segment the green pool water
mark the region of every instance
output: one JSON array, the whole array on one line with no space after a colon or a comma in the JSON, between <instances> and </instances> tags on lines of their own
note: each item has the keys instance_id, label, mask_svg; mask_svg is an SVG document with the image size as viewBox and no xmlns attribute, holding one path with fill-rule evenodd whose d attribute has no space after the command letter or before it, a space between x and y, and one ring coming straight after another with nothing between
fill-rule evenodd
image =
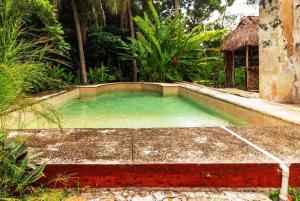
<instances>
[{"instance_id":1,"label":"green pool water","mask_svg":"<svg viewBox=\"0 0 300 201\"><path fill-rule=\"evenodd\" d=\"M159 93L151 92L139 92L128 91L124 92L116 92L106 93L95 97L75 100L60 108L59 111L61 113L63 126L65 128L140 128L163 127L207 127L218 126L241 125L248 124L246 122L215 110L206 105L197 103L178 96L174 96L162 97Z\"/></svg>"}]
</instances>

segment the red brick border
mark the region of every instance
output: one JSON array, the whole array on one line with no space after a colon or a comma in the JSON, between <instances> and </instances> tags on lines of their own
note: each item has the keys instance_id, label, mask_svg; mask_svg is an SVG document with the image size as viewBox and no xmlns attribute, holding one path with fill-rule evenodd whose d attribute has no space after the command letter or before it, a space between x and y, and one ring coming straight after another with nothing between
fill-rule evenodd
<instances>
[{"instance_id":1,"label":"red brick border","mask_svg":"<svg viewBox=\"0 0 300 201\"><path fill-rule=\"evenodd\" d=\"M58 183L50 187L60 188L65 186L70 187L74 187L79 184L80 187L103 188L115 188L138 187L216 187L241 188L264 187L279 187L281 182L281 173L278 164L48 164L44 172L46 176L39 182L46 182L54 178L59 174L73 174L71 179L65 184ZM300 164L293 164L291 167L291 173L290 182L293 187L300 186Z\"/></svg>"}]
</instances>

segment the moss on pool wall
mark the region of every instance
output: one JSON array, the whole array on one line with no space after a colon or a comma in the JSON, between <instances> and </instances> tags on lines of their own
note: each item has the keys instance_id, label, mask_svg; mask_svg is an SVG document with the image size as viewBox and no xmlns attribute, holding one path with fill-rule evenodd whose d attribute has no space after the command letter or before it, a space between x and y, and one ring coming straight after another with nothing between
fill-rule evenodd
<instances>
[{"instance_id":1,"label":"moss on pool wall","mask_svg":"<svg viewBox=\"0 0 300 201\"><path fill-rule=\"evenodd\" d=\"M260 28L259 32L260 62L260 96L265 99L277 102L294 103L300 103L300 0L260 0Z\"/></svg>"}]
</instances>

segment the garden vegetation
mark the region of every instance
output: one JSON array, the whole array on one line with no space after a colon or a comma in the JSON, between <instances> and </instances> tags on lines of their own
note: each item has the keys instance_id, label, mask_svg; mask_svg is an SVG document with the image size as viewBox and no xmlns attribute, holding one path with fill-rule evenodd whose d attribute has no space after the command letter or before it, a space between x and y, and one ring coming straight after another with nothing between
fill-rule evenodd
<instances>
[{"instance_id":1,"label":"garden vegetation","mask_svg":"<svg viewBox=\"0 0 300 201\"><path fill-rule=\"evenodd\" d=\"M16 197L21 198L32 192L30 185L42 177L45 164L36 165L31 162L39 154L26 150L26 142L21 142L8 136L8 130L12 124L21 129L24 125L24 116L31 115L44 119L51 124L60 127L60 118L56 111L51 105L38 101L32 95L46 91L64 88L77 84L94 84L117 81L148 81L161 82L190 81L203 83L209 85L213 84L218 87L223 85L224 76L223 69L223 58L218 49L228 27L233 23L235 16L226 15L226 8L232 4L234 0L221 1L191 0L175 0L157 1L139 0L113 0L109 1L95 0L0 0L0 198ZM220 12L220 18L214 22L207 24L207 20L213 12Z\"/></svg>"}]
</instances>

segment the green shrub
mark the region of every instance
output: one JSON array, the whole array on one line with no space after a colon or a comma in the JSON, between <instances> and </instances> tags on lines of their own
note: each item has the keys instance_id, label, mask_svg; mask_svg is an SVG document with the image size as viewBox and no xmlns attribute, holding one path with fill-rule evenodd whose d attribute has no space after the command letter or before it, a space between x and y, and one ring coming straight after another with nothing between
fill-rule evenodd
<instances>
[{"instance_id":1,"label":"green shrub","mask_svg":"<svg viewBox=\"0 0 300 201\"><path fill-rule=\"evenodd\" d=\"M124 44L126 53L123 55L123 59L132 60L137 60L139 64L141 80L146 81L163 82L167 81L182 80L186 76L192 74L198 66L197 65L201 62L207 61L212 59L207 53L209 50L204 43L208 41L218 40L223 37L225 30L214 30L208 31L202 26L195 27L192 31L187 32L184 20L177 16L170 16L163 20L160 19L151 1L148 1L149 5L149 10L150 16L146 13L144 14L144 18L136 17L134 19L139 30L137 34L137 39L129 38L130 42L127 46Z\"/></svg>"},{"instance_id":2,"label":"green shrub","mask_svg":"<svg viewBox=\"0 0 300 201\"><path fill-rule=\"evenodd\" d=\"M235 86L238 88L242 89L246 89L246 88L245 81L246 83L245 74L245 69L243 68L236 68L235 71Z\"/></svg>"},{"instance_id":3,"label":"green shrub","mask_svg":"<svg viewBox=\"0 0 300 201\"><path fill-rule=\"evenodd\" d=\"M300 190L298 189L289 188L289 194L291 197L293 201L300 201ZM272 201L279 201L279 193L278 191L274 191L272 192L271 192L269 196Z\"/></svg>"},{"instance_id":4,"label":"green shrub","mask_svg":"<svg viewBox=\"0 0 300 201\"><path fill-rule=\"evenodd\" d=\"M5 0L7 1L0 1L0 197L20 196L30 190L29 185L38 180L42 175L45 164L37 166L29 162L38 155L26 149L25 143L18 143L13 140L8 140L6 132L9 127L8 122L16 124L22 124L22 120L21 116L27 112L46 119L53 123L59 125L59 119L55 110L51 105L41 103L39 104L33 99L28 98L25 92L32 87L31 79L36 79L42 76L39 72L48 65L45 55L54 51L54 48L45 37L40 37L28 38L27 35L31 30L23 28L24 22L23 10L18 9L19 3L24 3L24 1ZM20 115L13 115L11 111L18 111ZM35 3L40 3L40 0Z\"/></svg>"},{"instance_id":5,"label":"green shrub","mask_svg":"<svg viewBox=\"0 0 300 201\"><path fill-rule=\"evenodd\" d=\"M91 84L96 84L110 82L115 81L117 79L115 75L113 75L109 74L109 71L107 67L103 66L96 68L89 68L88 75L88 79Z\"/></svg>"},{"instance_id":6,"label":"green shrub","mask_svg":"<svg viewBox=\"0 0 300 201\"><path fill-rule=\"evenodd\" d=\"M30 161L39 155L35 153L27 150L25 143L17 143L13 140L9 141L6 134L0 132L0 194L0 198L5 198L13 196L20 196L31 191L29 185L41 178L44 174L42 172L45 166L44 163L38 166L34 165Z\"/></svg>"}]
</instances>

